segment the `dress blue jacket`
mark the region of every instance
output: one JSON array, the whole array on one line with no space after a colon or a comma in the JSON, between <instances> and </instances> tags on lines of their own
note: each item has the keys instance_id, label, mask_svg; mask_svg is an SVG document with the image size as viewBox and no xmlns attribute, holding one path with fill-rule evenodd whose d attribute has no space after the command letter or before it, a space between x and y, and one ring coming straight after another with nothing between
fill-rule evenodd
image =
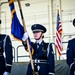
<instances>
[{"instance_id":1,"label":"dress blue jacket","mask_svg":"<svg viewBox=\"0 0 75 75\"><path fill-rule=\"evenodd\" d=\"M75 68L75 38L73 39L72 39L68 41L67 52L67 64L69 65L70 69L70 75L75 75L74 74ZM73 71L73 74L72 73Z\"/></svg>"},{"instance_id":2,"label":"dress blue jacket","mask_svg":"<svg viewBox=\"0 0 75 75\"><path fill-rule=\"evenodd\" d=\"M10 73L12 65L12 61L13 57L12 52L12 44L9 36L4 34L0 34L0 74L5 71L9 72ZM4 57L3 53L5 53L5 57Z\"/></svg>"},{"instance_id":3,"label":"dress blue jacket","mask_svg":"<svg viewBox=\"0 0 75 75\"><path fill-rule=\"evenodd\" d=\"M43 40L42 42L39 46L39 48L37 48L37 44L32 42L31 41L32 45L34 51L32 51L33 53L32 57L34 61L35 60L41 60L39 61L43 60L47 60L47 63L43 63L39 62L40 63L34 63L34 65L35 71L39 65L40 68L38 72L39 72L39 75L54 75L54 64L55 66L54 61L54 57L52 45L48 43L45 43ZM32 75L32 70L31 65L29 62L27 73L26 75ZM27 46L23 44L24 45L26 50L27 50Z\"/></svg>"}]
</instances>

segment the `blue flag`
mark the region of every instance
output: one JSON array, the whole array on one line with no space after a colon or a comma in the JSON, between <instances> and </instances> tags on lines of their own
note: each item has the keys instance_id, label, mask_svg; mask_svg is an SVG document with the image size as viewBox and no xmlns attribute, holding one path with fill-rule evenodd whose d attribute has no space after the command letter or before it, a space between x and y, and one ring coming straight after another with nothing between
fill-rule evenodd
<instances>
[{"instance_id":1,"label":"blue flag","mask_svg":"<svg viewBox=\"0 0 75 75\"><path fill-rule=\"evenodd\" d=\"M24 34L24 28L20 23L15 10L14 4L14 0L8 0L8 1L10 8L12 16L11 31L11 34L16 38L20 40L22 40L22 38ZM33 54L34 50L33 50L31 41L29 37L28 36L28 40L30 48L31 53Z\"/></svg>"},{"instance_id":2,"label":"blue flag","mask_svg":"<svg viewBox=\"0 0 75 75\"><path fill-rule=\"evenodd\" d=\"M15 10L14 4L14 0L8 0L8 1L10 8L12 16L11 31L11 34L16 38L20 40L22 40L22 39L24 32L24 28L20 23Z\"/></svg>"}]
</instances>

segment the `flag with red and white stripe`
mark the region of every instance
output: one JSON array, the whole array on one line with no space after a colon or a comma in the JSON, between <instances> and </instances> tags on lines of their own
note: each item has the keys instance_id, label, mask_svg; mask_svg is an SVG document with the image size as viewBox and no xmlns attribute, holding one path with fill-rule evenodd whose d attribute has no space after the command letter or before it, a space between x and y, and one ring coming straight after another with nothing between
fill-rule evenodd
<instances>
[{"instance_id":1,"label":"flag with red and white stripe","mask_svg":"<svg viewBox=\"0 0 75 75\"><path fill-rule=\"evenodd\" d=\"M57 10L57 21L56 34L56 49L60 57L62 54L63 47L62 44L62 25L60 19L59 10Z\"/></svg>"}]
</instances>

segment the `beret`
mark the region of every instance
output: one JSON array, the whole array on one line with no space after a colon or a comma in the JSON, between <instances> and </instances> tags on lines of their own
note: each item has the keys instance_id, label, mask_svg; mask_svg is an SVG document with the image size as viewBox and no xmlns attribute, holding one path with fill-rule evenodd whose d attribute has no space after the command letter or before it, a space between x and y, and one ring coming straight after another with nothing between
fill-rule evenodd
<instances>
[{"instance_id":1,"label":"beret","mask_svg":"<svg viewBox=\"0 0 75 75\"><path fill-rule=\"evenodd\" d=\"M45 27L43 25L39 24L33 24L31 27L31 29L33 32L40 31L44 33L47 31Z\"/></svg>"}]
</instances>

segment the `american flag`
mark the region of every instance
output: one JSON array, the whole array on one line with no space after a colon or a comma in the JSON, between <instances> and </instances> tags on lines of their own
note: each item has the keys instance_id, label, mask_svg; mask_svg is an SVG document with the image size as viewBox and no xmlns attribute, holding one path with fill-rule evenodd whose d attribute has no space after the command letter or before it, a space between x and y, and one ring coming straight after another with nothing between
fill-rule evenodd
<instances>
[{"instance_id":1,"label":"american flag","mask_svg":"<svg viewBox=\"0 0 75 75\"><path fill-rule=\"evenodd\" d=\"M56 49L60 57L62 54L63 53L61 53L63 49L62 42L62 25L60 19L59 10L57 10L57 21L56 34Z\"/></svg>"}]
</instances>

